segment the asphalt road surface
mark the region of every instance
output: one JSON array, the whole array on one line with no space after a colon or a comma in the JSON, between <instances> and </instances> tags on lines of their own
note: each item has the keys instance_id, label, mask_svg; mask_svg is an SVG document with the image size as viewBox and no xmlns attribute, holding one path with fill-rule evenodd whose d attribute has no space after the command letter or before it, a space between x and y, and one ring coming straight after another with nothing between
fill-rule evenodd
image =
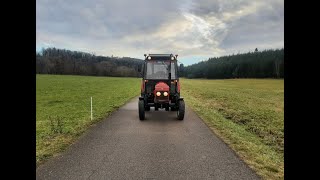
<instances>
[{"instance_id":1,"label":"asphalt road surface","mask_svg":"<svg viewBox=\"0 0 320 180\"><path fill-rule=\"evenodd\" d=\"M152 108L150 112L146 112L146 120L140 121L138 115L138 98L135 98L104 120L98 123L91 128L75 143L61 155L50 160L37 168L36 173L36 179L75 179L79 180L84 179L218 179L260 179L243 161L239 159L231 149L211 131L191 109L186 106L186 111L185 118L182 122L176 119L176 112L162 110L156 111Z\"/></svg>"}]
</instances>

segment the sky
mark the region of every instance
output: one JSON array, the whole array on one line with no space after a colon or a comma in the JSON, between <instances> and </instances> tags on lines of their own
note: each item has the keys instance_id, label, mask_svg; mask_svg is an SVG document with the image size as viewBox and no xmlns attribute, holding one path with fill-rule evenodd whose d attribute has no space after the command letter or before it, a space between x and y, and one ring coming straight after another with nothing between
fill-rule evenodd
<instances>
[{"instance_id":1,"label":"sky","mask_svg":"<svg viewBox=\"0 0 320 180\"><path fill-rule=\"evenodd\" d=\"M178 60L185 65L193 64L210 58L240 53L251 52L258 48L258 50L284 48L284 0L195 0L107 0L36 0L36 51L40 51L42 48L53 47L77 51L81 51L103 56L132 57L142 59L144 54L153 53L178 54Z\"/></svg>"}]
</instances>

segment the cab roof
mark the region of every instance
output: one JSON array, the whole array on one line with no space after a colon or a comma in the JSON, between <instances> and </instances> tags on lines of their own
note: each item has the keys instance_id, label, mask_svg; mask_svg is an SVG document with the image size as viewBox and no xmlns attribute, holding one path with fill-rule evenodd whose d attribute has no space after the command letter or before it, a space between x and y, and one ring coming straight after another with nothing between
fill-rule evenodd
<instances>
[{"instance_id":1,"label":"cab roof","mask_svg":"<svg viewBox=\"0 0 320 180\"><path fill-rule=\"evenodd\" d=\"M159 56L166 57L170 57L174 55L172 54L147 54L152 57Z\"/></svg>"},{"instance_id":2,"label":"cab roof","mask_svg":"<svg viewBox=\"0 0 320 180\"><path fill-rule=\"evenodd\" d=\"M148 59L146 58L151 57L151 59L156 60L167 60L171 58L172 57L174 57L174 59L178 59L177 58L178 55L168 54L144 54L145 58Z\"/></svg>"}]
</instances>

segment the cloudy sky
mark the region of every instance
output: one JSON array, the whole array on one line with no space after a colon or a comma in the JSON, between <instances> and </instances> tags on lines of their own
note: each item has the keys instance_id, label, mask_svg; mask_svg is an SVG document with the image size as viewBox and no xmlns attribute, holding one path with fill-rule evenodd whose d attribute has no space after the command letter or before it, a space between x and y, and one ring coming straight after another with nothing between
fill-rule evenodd
<instances>
[{"instance_id":1,"label":"cloudy sky","mask_svg":"<svg viewBox=\"0 0 320 180\"><path fill-rule=\"evenodd\" d=\"M36 47L37 51L47 47L53 47L95 53L96 55L143 58L144 53L170 53L179 54L178 59L186 65L192 64L213 57L252 51L256 48L260 50L280 48L284 47L284 0L278 0L178 0L174 1L170 0L36 0Z\"/></svg>"}]
</instances>

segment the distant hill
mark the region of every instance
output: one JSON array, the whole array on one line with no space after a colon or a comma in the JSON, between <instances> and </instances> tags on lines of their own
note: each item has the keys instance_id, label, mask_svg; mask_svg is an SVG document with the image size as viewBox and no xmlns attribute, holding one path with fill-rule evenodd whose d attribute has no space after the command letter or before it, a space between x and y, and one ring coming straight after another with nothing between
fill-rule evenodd
<instances>
[{"instance_id":1,"label":"distant hill","mask_svg":"<svg viewBox=\"0 0 320 180\"><path fill-rule=\"evenodd\" d=\"M240 78L284 78L284 48L272 50L274 49L260 51L256 48L254 52L218 57L210 58L206 61L201 62L187 66L184 69L183 76L190 78L200 78L217 79Z\"/></svg>"},{"instance_id":2,"label":"distant hill","mask_svg":"<svg viewBox=\"0 0 320 180\"><path fill-rule=\"evenodd\" d=\"M36 73L41 74L54 74L77 75L102 76L107 76L130 77L138 77L139 75L137 70L139 65L142 65L143 61L142 59L139 59L127 57L112 57L98 56L89 53L77 51L72 51L64 49L48 48L44 49L36 55Z\"/></svg>"}]
</instances>

